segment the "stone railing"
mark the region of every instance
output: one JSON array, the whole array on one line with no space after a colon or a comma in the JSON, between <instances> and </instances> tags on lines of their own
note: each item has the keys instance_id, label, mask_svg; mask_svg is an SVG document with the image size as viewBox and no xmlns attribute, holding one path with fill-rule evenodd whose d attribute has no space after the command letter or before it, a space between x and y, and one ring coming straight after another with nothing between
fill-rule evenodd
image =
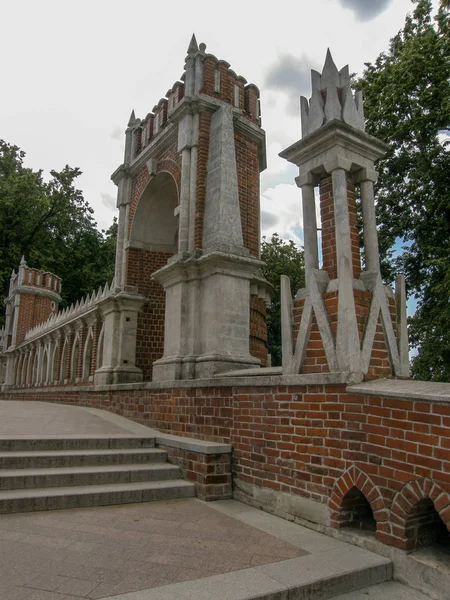
<instances>
[{"instance_id":1,"label":"stone railing","mask_svg":"<svg viewBox=\"0 0 450 600\"><path fill-rule=\"evenodd\" d=\"M51 316L44 322L27 332L24 341L15 347L8 348L4 354L7 358L8 366L6 374L7 384L12 387L22 387L88 383L93 381L94 372L102 366L104 318L99 305L108 300L114 293L114 280L111 285L107 284L70 307Z\"/></svg>"}]
</instances>

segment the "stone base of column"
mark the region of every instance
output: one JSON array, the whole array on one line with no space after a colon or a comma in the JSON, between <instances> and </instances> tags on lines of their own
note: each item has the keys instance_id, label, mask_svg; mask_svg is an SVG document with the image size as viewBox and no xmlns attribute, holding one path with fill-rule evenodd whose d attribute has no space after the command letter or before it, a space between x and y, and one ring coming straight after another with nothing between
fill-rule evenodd
<instances>
[{"instance_id":1,"label":"stone base of column","mask_svg":"<svg viewBox=\"0 0 450 600\"><path fill-rule=\"evenodd\" d=\"M125 383L138 383L143 381L143 375L141 370L136 367L127 368L117 367L115 368L101 368L96 371L94 375L94 385L111 385Z\"/></svg>"},{"instance_id":2,"label":"stone base of column","mask_svg":"<svg viewBox=\"0 0 450 600\"><path fill-rule=\"evenodd\" d=\"M156 361L153 365L152 381L167 381L210 378L229 371L259 367L262 362L258 359L249 356L240 358L216 354L193 357L184 357L164 358Z\"/></svg>"}]
</instances>

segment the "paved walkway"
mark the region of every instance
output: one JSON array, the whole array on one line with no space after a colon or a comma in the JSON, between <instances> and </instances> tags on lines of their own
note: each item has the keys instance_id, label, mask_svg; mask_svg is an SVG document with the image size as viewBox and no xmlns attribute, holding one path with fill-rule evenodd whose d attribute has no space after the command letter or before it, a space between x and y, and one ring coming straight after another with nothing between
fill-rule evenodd
<instances>
[{"instance_id":1,"label":"paved walkway","mask_svg":"<svg viewBox=\"0 0 450 600\"><path fill-rule=\"evenodd\" d=\"M379 574L390 571L389 561L362 549L288 522L232 500L205 504L195 498L152 503L5 515L0 515L0 600L69 600L109 598L119 600L239 600L246 598L288 598L288 589L323 578L333 581L343 581L356 571L375 568ZM0 437L97 436L152 435L152 430L100 410L34 402L0 401ZM363 590L347 599L378 598L426 600L424 596L401 586L397 595L390 586L399 584L389 583Z\"/></svg>"},{"instance_id":2,"label":"paved walkway","mask_svg":"<svg viewBox=\"0 0 450 600\"><path fill-rule=\"evenodd\" d=\"M93 436L102 435L114 436L119 435L151 435L154 431L112 413L98 409L42 402L6 401L0 401L0 436L19 437L39 437L58 436L65 437L73 435Z\"/></svg>"}]
</instances>

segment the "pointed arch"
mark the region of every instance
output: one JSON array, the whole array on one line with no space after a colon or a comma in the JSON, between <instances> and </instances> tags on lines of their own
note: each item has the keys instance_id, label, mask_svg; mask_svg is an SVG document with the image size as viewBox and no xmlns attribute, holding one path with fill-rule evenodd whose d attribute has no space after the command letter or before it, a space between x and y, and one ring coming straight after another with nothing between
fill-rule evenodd
<instances>
[{"instance_id":1,"label":"pointed arch","mask_svg":"<svg viewBox=\"0 0 450 600\"><path fill-rule=\"evenodd\" d=\"M173 214L179 203L179 196L176 182L172 174L166 171L162 171L150 179L140 198L132 221L130 235L130 245L144 250L175 253L177 250L178 218Z\"/></svg>"},{"instance_id":2,"label":"pointed arch","mask_svg":"<svg viewBox=\"0 0 450 600\"><path fill-rule=\"evenodd\" d=\"M53 341L50 346L50 357L49 372L48 383L53 384L56 380L57 376L56 372L57 362L57 353L58 345L57 341Z\"/></svg>"},{"instance_id":3,"label":"pointed arch","mask_svg":"<svg viewBox=\"0 0 450 600\"><path fill-rule=\"evenodd\" d=\"M91 374L91 362L93 346L93 329L94 328L90 327L87 334L83 352L83 356L82 379L84 381L88 381Z\"/></svg>"},{"instance_id":4,"label":"pointed arch","mask_svg":"<svg viewBox=\"0 0 450 600\"><path fill-rule=\"evenodd\" d=\"M103 363L103 356L104 334L104 323L103 321L98 340L97 348L96 365L96 369L100 369L102 367Z\"/></svg>"},{"instance_id":5,"label":"pointed arch","mask_svg":"<svg viewBox=\"0 0 450 600\"><path fill-rule=\"evenodd\" d=\"M353 466L346 470L336 482L333 489L329 502L331 524L333 527L340 528L350 525L352 520L351 511L352 500L360 506L362 506L362 501L361 496L366 500L373 514L373 518L376 523L377 531L379 526L387 521L388 516L383 497L379 489L372 481L369 476L353 465ZM360 495L355 491L359 491Z\"/></svg>"},{"instance_id":6,"label":"pointed arch","mask_svg":"<svg viewBox=\"0 0 450 600\"><path fill-rule=\"evenodd\" d=\"M74 341L72 345L71 353L70 358L70 382L74 382L77 376L78 357L80 348L81 339L80 335L80 331L77 331Z\"/></svg>"},{"instance_id":7,"label":"pointed arch","mask_svg":"<svg viewBox=\"0 0 450 600\"><path fill-rule=\"evenodd\" d=\"M61 357L60 374L60 378L59 376L60 383L64 383L65 380L67 367L69 350L69 342L67 336L64 340L64 342Z\"/></svg>"},{"instance_id":8,"label":"pointed arch","mask_svg":"<svg viewBox=\"0 0 450 600\"><path fill-rule=\"evenodd\" d=\"M42 363L41 372L39 375L39 383L46 385L47 385L48 363L49 362L48 357L48 346L46 346L43 351L43 356Z\"/></svg>"},{"instance_id":9,"label":"pointed arch","mask_svg":"<svg viewBox=\"0 0 450 600\"><path fill-rule=\"evenodd\" d=\"M431 523L426 521L427 513L432 519L434 509L450 533L450 494L431 479L423 477L406 483L396 495L392 503L390 517L390 530L391 544L405 550L411 550L420 544L420 525L430 528Z\"/></svg>"}]
</instances>

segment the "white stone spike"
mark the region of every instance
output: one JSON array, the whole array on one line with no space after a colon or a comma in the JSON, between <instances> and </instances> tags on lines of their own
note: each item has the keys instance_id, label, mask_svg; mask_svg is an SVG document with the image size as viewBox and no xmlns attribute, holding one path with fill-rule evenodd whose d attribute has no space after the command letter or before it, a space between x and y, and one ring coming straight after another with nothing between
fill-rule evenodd
<instances>
[{"instance_id":1,"label":"white stone spike","mask_svg":"<svg viewBox=\"0 0 450 600\"><path fill-rule=\"evenodd\" d=\"M101 296L105 297L107 296L109 291L109 286L107 281L104 288L103 295Z\"/></svg>"},{"instance_id":2,"label":"white stone spike","mask_svg":"<svg viewBox=\"0 0 450 600\"><path fill-rule=\"evenodd\" d=\"M331 54L330 50L328 47L325 61L322 72L321 79L321 86L322 90L334 87L340 87L340 76Z\"/></svg>"},{"instance_id":3,"label":"white stone spike","mask_svg":"<svg viewBox=\"0 0 450 600\"><path fill-rule=\"evenodd\" d=\"M343 88L350 84L350 78L349 67L350 66L346 65L339 71L340 81L340 85L339 87Z\"/></svg>"},{"instance_id":4,"label":"white stone spike","mask_svg":"<svg viewBox=\"0 0 450 600\"><path fill-rule=\"evenodd\" d=\"M308 132L311 132L321 127L325 119L324 106L324 100L321 89L321 74L314 70L311 71L312 90L312 94L310 102L308 122Z\"/></svg>"},{"instance_id":5,"label":"white stone spike","mask_svg":"<svg viewBox=\"0 0 450 600\"><path fill-rule=\"evenodd\" d=\"M342 115L343 121L349 125L357 129L364 130L364 118L361 118L361 116L357 109L355 101L349 84L341 91L341 97L343 106Z\"/></svg>"},{"instance_id":6,"label":"white stone spike","mask_svg":"<svg viewBox=\"0 0 450 600\"><path fill-rule=\"evenodd\" d=\"M363 101L363 92L361 91L357 91L355 95L355 104L358 112L363 123L363 126L362 128L364 131L365 127L364 104Z\"/></svg>"},{"instance_id":7,"label":"white stone spike","mask_svg":"<svg viewBox=\"0 0 450 600\"><path fill-rule=\"evenodd\" d=\"M78 310L79 306L79 301L77 300L74 308L74 312L76 312Z\"/></svg>"},{"instance_id":8,"label":"white stone spike","mask_svg":"<svg viewBox=\"0 0 450 600\"><path fill-rule=\"evenodd\" d=\"M103 289L102 291L102 286L100 286L98 291L97 294L97 299L100 299L102 297Z\"/></svg>"},{"instance_id":9,"label":"white stone spike","mask_svg":"<svg viewBox=\"0 0 450 600\"><path fill-rule=\"evenodd\" d=\"M114 290L115 286L115 277L113 277L110 288L111 291Z\"/></svg>"}]
</instances>

